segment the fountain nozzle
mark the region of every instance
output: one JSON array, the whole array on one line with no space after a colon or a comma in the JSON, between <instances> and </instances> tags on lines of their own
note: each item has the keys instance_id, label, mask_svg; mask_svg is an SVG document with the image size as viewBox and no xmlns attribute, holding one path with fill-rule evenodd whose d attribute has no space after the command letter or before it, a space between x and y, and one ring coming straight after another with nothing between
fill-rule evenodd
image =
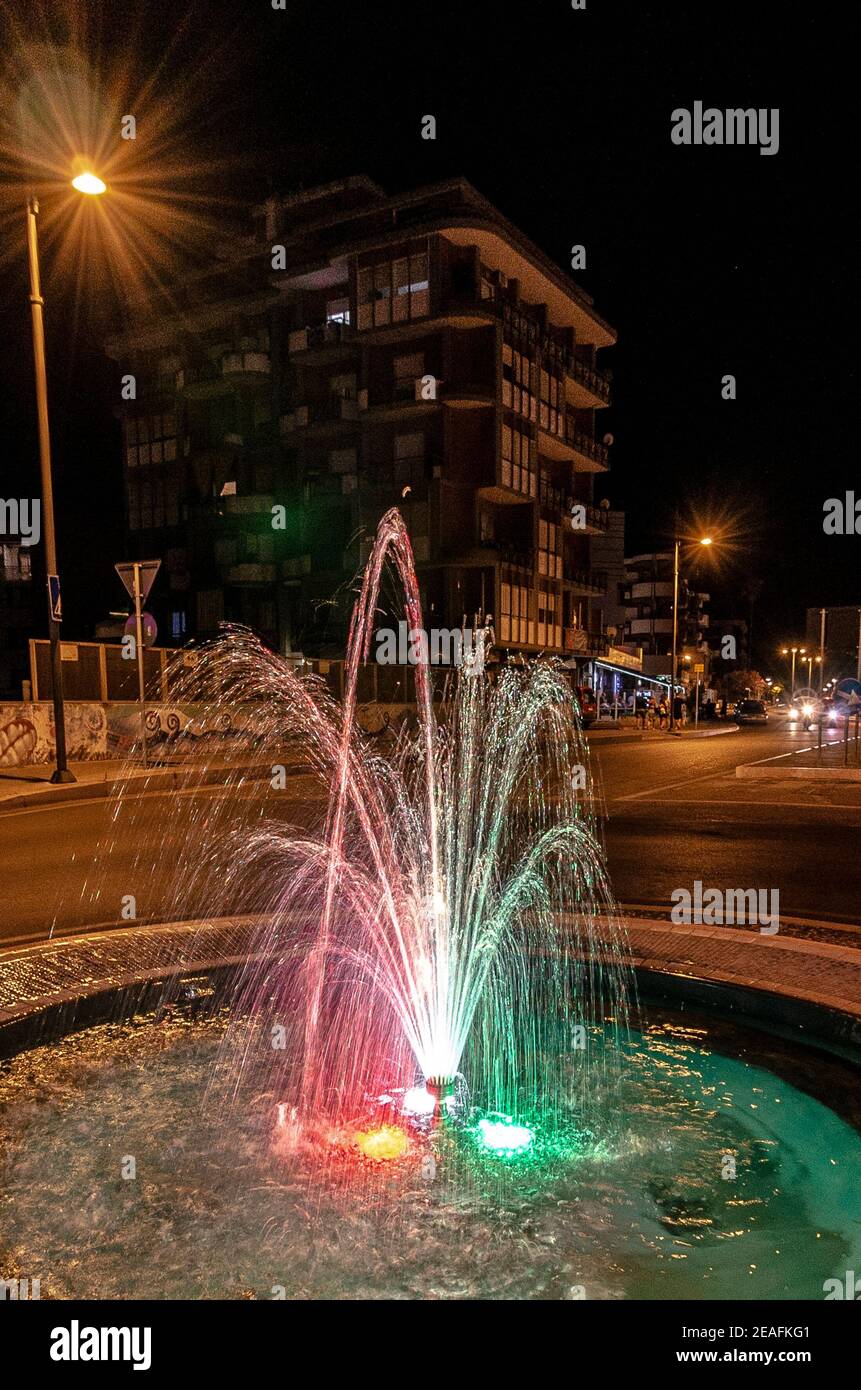
<instances>
[{"instance_id":1,"label":"fountain nozzle","mask_svg":"<svg viewBox=\"0 0 861 1390\"><path fill-rule=\"evenodd\" d=\"M440 1117L448 1114L448 1103L455 1093L455 1077L428 1077L425 1084L428 1091L434 1098L435 1103L434 1110L434 1117Z\"/></svg>"}]
</instances>

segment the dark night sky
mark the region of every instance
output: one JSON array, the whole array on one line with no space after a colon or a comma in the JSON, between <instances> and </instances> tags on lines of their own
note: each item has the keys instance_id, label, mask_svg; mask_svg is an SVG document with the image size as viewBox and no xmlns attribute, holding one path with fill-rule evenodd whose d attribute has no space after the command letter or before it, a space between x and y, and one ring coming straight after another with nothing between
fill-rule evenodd
<instances>
[{"instance_id":1,"label":"dark night sky","mask_svg":"<svg viewBox=\"0 0 861 1390\"><path fill-rule=\"evenodd\" d=\"M612 470L596 491L627 511L630 552L659 539L677 509L711 519L721 508L733 513L735 568L706 583L716 597L711 610L745 611L739 588L748 574L765 581L755 616L763 670L776 642L802 631L806 605L859 601L857 538L823 536L822 502L856 485L855 440L848 437L857 366L846 319L857 303L856 228L845 207L857 164L851 76L840 71L838 56L849 41L836 6L758 3L636 5L587 0L586 12L572 12L568 0L501 6L482 1L355 5L287 0L287 12L272 11L270 0L212 0L187 13L181 44L162 77L178 94L195 55L221 49L208 106L189 134L191 158L203 152L228 158L233 196L249 198L363 171L393 191L461 173L564 267L573 243L586 244L589 268L577 277L619 333L619 347L604 357L615 373ZM93 621L121 598L111 567L122 546L119 441L111 410L117 368L100 358L98 322L85 323L73 353L62 287L53 283L45 266L54 437L58 475L58 517L69 635L88 635ZM0 317L0 407L6 441L0 495L21 495L17 481L35 461L23 262L4 271ZM719 107L780 107L780 151L772 158L749 148L677 148L670 143L670 112L698 100ZM142 75L160 59L177 25L178 6L90 0L115 51L133 43ZM728 371L738 379L738 401L722 402L719 379ZM437 141L420 139L420 118L428 112L437 117Z\"/></svg>"}]
</instances>

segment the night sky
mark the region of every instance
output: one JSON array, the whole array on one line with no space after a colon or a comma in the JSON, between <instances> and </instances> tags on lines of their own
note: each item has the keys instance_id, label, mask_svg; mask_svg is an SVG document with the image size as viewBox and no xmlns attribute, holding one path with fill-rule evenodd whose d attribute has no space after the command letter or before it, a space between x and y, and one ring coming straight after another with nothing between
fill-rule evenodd
<instances>
[{"instance_id":1,"label":"night sky","mask_svg":"<svg viewBox=\"0 0 861 1390\"><path fill-rule=\"evenodd\" d=\"M475 1L355 5L287 0L287 12L273 11L270 0L210 0L196 7L87 0L101 21L103 65L120 61L180 102L191 73L207 65L206 101L188 111L188 160L222 160L206 191L227 217L268 194L364 172L393 192L462 174L564 268L574 242L586 245L588 269L575 275L619 333L619 346L603 357L615 377L615 405L600 421L614 436L611 473L595 489L627 512L628 553L665 541L676 510L732 538L721 574L704 574L714 613L747 613L750 583L762 582L754 617L757 664L766 672L776 643L803 633L805 606L860 602L856 537L823 535L823 502L856 486L855 344L848 328L858 302L857 225L848 212L857 161L851 75L840 70L839 9L803 4L619 4L593 0L579 13L565 0L502 6ZM93 622L123 600L111 566L123 555L120 436L112 412L119 368L102 357L99 344L117 309L109 293L73 316L71 289L53 276L50 252L43 267L66 635L90 637ZM38 495L23 224L6 205L0 307L0 414L4 435L0 495ZM710 107L780 107L780 150L771 158L754 148L676 147L670 142L670 112L700 100ZM21 5L16 36L47 37L33 5ZM721 400L721 376L737 376L738 400ZM419 138L424 114L437 117L437 140ZM62 38L63 16L53 15L54 35Z\"/></svg>"}]
</instances>

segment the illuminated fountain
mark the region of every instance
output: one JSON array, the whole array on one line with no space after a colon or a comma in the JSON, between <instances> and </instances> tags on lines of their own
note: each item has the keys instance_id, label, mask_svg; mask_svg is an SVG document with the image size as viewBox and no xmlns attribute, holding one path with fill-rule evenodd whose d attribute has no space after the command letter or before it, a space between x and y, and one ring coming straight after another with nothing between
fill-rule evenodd
<instances>
[{"instance_id":1,"label":"illuminated fountain","mask_svg":"<svg viewBox=\"0 0 861 1390\"><path fill-rule=\"evenodd\" d=\"M380 525L354 613L343 689L302 675L244 630L230 631L195 658L181 654L172 760L187 743L193 776L215 772L212 784L169 799L132 793L115 804L102 856L132 851L123 875L159 926L83 938L81 968L94 985L94 1023L25 1049L0 1071L0 1275L43 1272L43 1297L504 1299L821 1298L825 1282L860 1266L858 1079L852 1063L711 1013L650 1000L628 1024L629 974L595 831L587 755L567 674L550 663L415 670L416 707L398 733L363 734L361 695L389 557L397 607L414 630L423 625L409 541L397 511ZM63 949L51 949L63 993L69 988ZM117 1181L130 1155L143 1182ZM44 994L45 962L35 960L33 988ZM105 992L104 951L117 987ZM92 903L103 900L96 864Z\"/></svg>"},{"instance_id":2,"label":"illuminated fountain","mask_svg":"<svg viewBox=\"0 0 861 1390\"><path fill-rule=\"evenodd\" d=\"M450 677L443 704L436 707L427 650L415 664L416 721L385 753L356 726L360 666L369 656L386 562L394 560L410 630L424 629L410 542L400 513L391 509L380 523L354 610L345 667L343 704L335 703L320 680L303 678L244 631L233 631L207 648L193 675L198 685L217 669L224 701L253 709L258 761L277 767L291 751L293 772L310 773L327 809L310 834L272 819L204 852L192 874L222 883L261 915L260 940L235 996L236 1015L260 1028L257 1048L245 1036L231 1063L235 1090L251 1054L268 1054L268 1084L289 1102L294 1124L350 1121L365 1098L379 1096L389 1117L421 1127L429 1116L469 1111L470 1097L482 1114L500 1115L481 1132L499 1138L499 1125L521 1116L587 1125L615 1078L615 1049L607 1043L625 1030L627 980L588 792L587 759L573 692L564 672L547 663L502 667L492 678L474 651ZM603 1036L600 1050L590 1047L597 1028Z\"/></svg>"}]
</instances>

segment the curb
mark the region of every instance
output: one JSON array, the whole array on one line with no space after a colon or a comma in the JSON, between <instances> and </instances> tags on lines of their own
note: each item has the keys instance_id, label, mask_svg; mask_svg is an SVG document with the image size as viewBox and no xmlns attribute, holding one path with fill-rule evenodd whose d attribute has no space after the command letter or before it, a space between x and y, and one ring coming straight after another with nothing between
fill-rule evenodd
<instances>
[{"instance_id":1,"label":"curb","mask_svg":"<svg viewBox=\"0 0 861 1390\"><path fill-rule=\"evenodd\" d=\"M739 725L730 725L707 730L693 730L675 734L671 734L669 730L663 731L634 731L617 733L611 728L588 729L584 731L586 739L593 742L598 734L607 736L596 740L600 744L617 744L637 742L665 742L668 738L693 739L700 739L739 732Z\"/></svg>"},{"instance_id":2,"label":"curb","mask_svg":"<svg viewBox=\"0 0 861 1390\"><path fill-rule=\"evenodd\" d=\"M778 781L786 779L806 779L847 782L861 782L861 768L777 767L758 764L743 764L736 767L736 778Z\"/></svg>"},{"instance_id":3,"label":"curb","mask_svg":"<svg viewBox=\"0 0 861 1390\"><path fill-rule=\"evenodd\" d=\"M0 799L0 817L4 812L93 799L109 799L125 791L139 788L144 792L152 789L167 790L225 784L232 769L181 769L171 768L98 781L54 786L48 784L45 790L36 790ZM243 775L256 781L271 776L271 766L252 765L243 769Z\"/></svg>"}]
</instances>

